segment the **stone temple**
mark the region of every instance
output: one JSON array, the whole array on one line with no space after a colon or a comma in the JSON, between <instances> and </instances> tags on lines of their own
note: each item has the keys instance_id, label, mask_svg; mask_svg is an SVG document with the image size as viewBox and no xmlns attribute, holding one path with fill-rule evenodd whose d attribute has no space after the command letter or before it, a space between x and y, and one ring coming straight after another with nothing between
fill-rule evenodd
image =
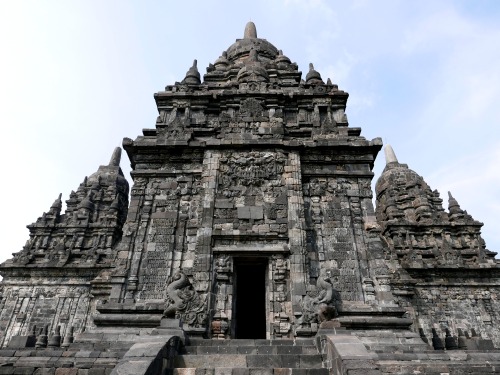
<instances>
[{"instance_id":1,"label":"stone temple","mask_svg":"<svg viewBox=\"0 0 500 375\"><path fill-rule=\"evenodd\" d=\"M376 183L376 210L372 202L373 163L382 147L382 139L365 140L359 128L349 126L345 112L348 94L320 76L311 63L304 79L298 66L266 39L259 38L254 24L248 23L242 36L208 67L202 80L195 61L183 80L154 95L159 114L155 125L133 140L125 137L123 145L133 168L131 189L120 168L121 148L114 150L109 164L101 166L70 193L63 213L61 195L29 228L30 236L24 248L0 266L0 374L93 375L124 374L237 375L408 374L469 374L500 373L500 264L481 238L481 223L472 218L449 193L447 211L439 194L405 164L399 162L390 146L385 147L386 167Z\"/></svg>"}]
</instances>

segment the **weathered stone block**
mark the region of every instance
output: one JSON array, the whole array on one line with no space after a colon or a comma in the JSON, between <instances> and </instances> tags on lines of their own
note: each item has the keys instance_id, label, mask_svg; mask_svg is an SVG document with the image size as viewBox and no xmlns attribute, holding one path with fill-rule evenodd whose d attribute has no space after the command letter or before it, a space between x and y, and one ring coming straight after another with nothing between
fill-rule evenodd
<instances>
[{"instance_id":1,"label":"weathered stone block","mask_svg":"<svg viewBox=\"0 0 500 375\"><path fill-rule=\"evenodd\" d=\"M232 373L232 375L249 375L249 369L247 368L233 368Z\"/></svg>"},{"instance_id":2,"label":"weathered stone block","mask_svg":"<svg viewBox=\"0 0 500 375\"><path fill-rule=\"evenodd\" d=\"M248 355L247 358L247 366L250 367L263 367L268 368L283 367L282 362L280 357L276 355Z\"/></svg>"},{"instance_id":3,"label":"weathered stone block","mask_svg":"<svg viewBox=\"0 0 500 375\"><path fill-rule=\"evenodd\" d=\"M240 219L262 219L263 217L263 207L261 206L246 206L242 207L237 207L238 217Z\"/></svg>"},{"instance_id":4,"label":"weathered stone block","mask_svg":"<svg viewBox=\"0 0 500 375\"><path fill-rule=\"evenodd\" d=\"M3 375L10 375L14 373L15 368L11 366L7 366L3 365L5 366L0 366L0 374Z\"/></svg>"},{"instance_id":5,"label":"weathered stone block","mask_svg":"<svg viewBox=\"0 0 500 375\"><path fill-rule=\"evenodd\" d=\"M35 347L36 339L37 338L33 335L30 335L26 336L15 336L11 338L7 346L9 348L20 348L31 347Z\"/></svg>"},{"instance_id":6,"label":"weathered stone block","mask_svg":"<svg viewBox=\"0 0 500 375\"><path fill-rule=\"evenodd\" d=\"M78 368L57 368L55 371L55 375L78 375Z\"/></svg>"},{"instance_id":7,"label":"weathered stone block","mask_svg":"<svg viewBox=\"0 0 500 375\"><path fill-rule=\"evenodd\" d=\"M288 368L274 368L273 371L273 375L291 375L292 373L292 369Z\"/></svg>"}]
</instances>

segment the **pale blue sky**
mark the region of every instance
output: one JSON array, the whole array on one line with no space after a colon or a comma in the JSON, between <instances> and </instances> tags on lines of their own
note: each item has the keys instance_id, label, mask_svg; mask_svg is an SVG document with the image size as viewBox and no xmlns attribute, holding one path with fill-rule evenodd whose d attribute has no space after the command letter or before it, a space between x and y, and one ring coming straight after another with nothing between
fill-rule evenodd
<instances>
[{"instance_id":1,"label":"pale blue sky","mask_svg":"<svg viewBox=\"0 0 500 375\"><path fill-rule=\"evenodd\" d=\"M485 224L483 235L490 250L500 251L500 232L498 228L500 203L500 1L439 1L383 0L377 1L277 0L243 2L229 1L9 1L5 0L0 3L0 121L3 139L0 155L3 161L1 191L2 200L0 262L21 249L28 237L26 226L47 210L60 192L64 198L101 164L107 163L114 147L120 145L123 137L135 138L145 128L154 126L157 113L152 94L183 78L195 57L202 74L236 38L241 38L247 20L256 22L259 37L267 39L280 49L306 73L310 61L325 79L329 77L350 95L347 112L351 126L362 127L365 138L381 137L393 146L399 159L424 177L433 189L439 189L447 207L446 191L451 190L463 208ZM378 177L385 163L381 153L374 168ZM121 165L128 177L128 161L125 154Z\"/></svg>"}]
</instances>

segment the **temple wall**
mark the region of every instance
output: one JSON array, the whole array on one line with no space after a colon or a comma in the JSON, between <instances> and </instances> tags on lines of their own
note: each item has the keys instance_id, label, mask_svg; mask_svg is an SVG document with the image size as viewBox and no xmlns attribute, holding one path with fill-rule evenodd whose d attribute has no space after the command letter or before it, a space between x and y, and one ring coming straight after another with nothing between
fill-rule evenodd
<instances>
[{"instance_id":1,"label":"temple wall","mask_svg":"<svg viewBox=\"0 0 500 375\"><path fill-rule=\"evenodd\" d=\"M88 286L78 285L71 286L60 284L45 285L41 282L37 285L12 285L4 286L2 299L0 303L0 346L4 346L12 336L30 334L34 326L38 327L37 332L47 324L50 334L57 326L61 326L61 333L63 337L67 329L72 326L75 333L81 332L93 325L90 318L91 310L91 299Z\"/></svg>"},{"instance_id":2,"label":"temple wall","mask_svg":"<svg viewBox=\"0 0 500 375\"><path fill-rule=\"evenodd\" d=\"M475 285L445 286L434 285L423 288L417 287L413 304L414 309L419 328L422 328L429 340L432 336L431 329L435 328L444 336L445 328L449 328L453 336L458 336L458 328L471 335L473 330L484 339L491 339L496 347L500 346L500 332L499 328L500 318L500 287L496 286Z\"/></svg>"},{"instance_id":3,"label":"temple wall","mask_svg":"<svg viewBox=\"0 0 500 375\"><path fill-rule=\"evenodd\" d=\"M147 223L146 236L142 245L144 253L140 264L137 299L142 300L164 300L166 296L166 291L165 287L175 270L191 268L194 260L193 244L195 240L195 235L198 225L197 212L200 205L199 184L199 176L186 175L158 178L152 178L147 182L144 193L147 198L145 206L150 206L151 212Z\"/></svg>"},{"instance_id":4,"label":"temple wall","mask_svg":"<svg viewBox=\"0 0 500 375\"><path fill-rule=\"evenodd\" d=\"M364 301L361 286L361 277L359 259L355 238L354 225L356 210L359 210L359 199L353 199L347 195L347 190L357 190L357 180L333 177L311 178L304 185L304 191L309 192L306 199L307 215L310 226L308 245L311 249L309 255L312 264L316 264L316 267L311 267L311 277L318 277L321 271L330 273L343 301Z\"/></svg>"},{"instance_id":5,"label":"temple wall","mask_svg":"<svg viewBox=\"0 0 500 375\"><path fill-rule=\"evenodd\" d=\"M122 290L112 293L112 298L116 300L122 299L163 302L167 295L166 287L175 270L193 268L197 230L199 224L203 191L201 185L201 166L203 153L186 151L167 155L157 154L142 154L137 157L137 165L132 175L134 182L131 192L131 202L122 240L118 247L118 259L125 263L123 267L128 282L122 285Z\"/></svg>"},{"instance_id":6,"label":"temple wall","mask_svg":"<svg viewBox=\"0 0 500 375\"><path fill-rule=\"evenodd\" d=\"M260 151L228 152L215 153L217 162L204 164L218 167L210 174L210 181L216 181L217 188L206 194L205 202L215 201L213 205L213 225L205 231L211 233L213 247L215 279L212 293L212 305L215 313L212 328L216 337L227 337L232 313L234 259L244 256L246 251L253 256L265 257L268 271L266 290L267 299L268 333L272 337L285 337L297 330L303 335L314 334L318 324L316 315L308 311L322 290L319 286L327 277L339 293L339 301L362 302L375 299L374 276L381 274L378 268L371 273L369 269L368 241L362 216L373 215L373 208L370 203L371 212L367 213L366 201L371 198L369 169L367 164L359 164L349 168L362 175L358 177L349 176L350 172L341 167L335 174L330 172L339 166L329 164L330 176L325 176L324 167L318 174L324 177L315 177L313 172L319 170L321 166L302 165L301 154L294 152L284 152L278 149Z\"/></svg>"},{"instance_id":7,"label":"temple wall","mask_svg":"<svg viewBox=\"0 0 500 375\"><path fill-rule=\"evenodd\" d=\"M217 168L211 180L216 181L216 189L209 190L209 198L205 202L213 198L213 226L209 230L212 234L212 248L215 276L212 294L213 317L211 328L213 337L228 337L234 308L234 262L251 256L266 267L266 306L267 324L266 329L268 337L287 337L292 334L293 306L294 300L298 306L301 291L306 291L305 259L303 253L305 238L303 227L302 195L300 189L300 160L296 153L285 153L278 149L236 152L225 152L217 153Z\"/></svg>"}]
</instances>

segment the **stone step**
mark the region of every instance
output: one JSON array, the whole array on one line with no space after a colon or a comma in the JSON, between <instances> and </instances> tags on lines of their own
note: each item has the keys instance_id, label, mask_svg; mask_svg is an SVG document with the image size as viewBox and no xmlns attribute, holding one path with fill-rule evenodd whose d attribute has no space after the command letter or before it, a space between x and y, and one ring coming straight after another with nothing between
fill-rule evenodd
<instances>
[{"instance_id":1,"label":"stone step","mask_svg":"<svg viewBox=\"0 0 500 375\"><path fill-rule=\"evenodd\" d=\"M322 356L319 354L259 354L212 354L185 354L179 355L174 359L174 368L214 368L218 367L222 364L226 367L237 367L241 368L245 367L270 368L300 368L304 369L311 368L322 368Z\"/></svg>"},{"instance_id":2,"label":"stone step","mask_svg":"<svg viewBox=\"0 0 500 375\"><path fill-rule=\"evenodd\" d=\"M377 353L377 356L380 362L401 361L411 361L415 360L420 361L430 362L443 361L448 362L450 361L450 357L447 352L443 351L428 351L430 352L414 353Z\"/></svg>"},{"instance_id":3,"label":"stone step","mask_svg":"<svg viewBox=\"0 0 500 375\"><path fill-rule=\"evenodd\" d=\"M322 356L319 354L303 354L299 355L289 354L283 354L279 355L247 355L247 367L278 367L311 369L312 368L322 368Z\"/></svg>"},{"instance_id":4,"label":"stone step","mask_svg":"<svg viewBox=\"0 0 500 375\"><path fill-rule=\"evenodd\" d=\"M378 363L381 373L389 375L398 375L415 374L428 375L451 374L491 374L498 373L498 363L491 363L487 362L479 363L469 363L465 362L459 363L453 363L449 361L421 362L395 361L379 361ZM464 364L467 369L464 373Z\"/></svg>"},{"instance_id":5,"label":"stone step","mask_svg":"<svg viewBox=\"0 0 500 375\"><path fill-rule=\"evenodd\" d=\"M243 368L231 367L218 367L214 368L175 368L167 375L328 375L329 373L328 369L324 368L303 369L295 368L249 368L241 367Z\"/></svg>"},{"instance_id":6,"label":"stone step","mask_svg":"<svg viewBox=\"0 0 500 375\"><path fill-rule=\"evenodd\" d=\"M227 345L215 346L201 345L199 346L186 346L184 349L183 354L318 354L318 351L316 347L312 345L299 345L295 346L287 345L263 345L247 346Z\"/></svg>"},{"instance_id":7,"label":"stone step","mask_svg":"<svg viewBox=\"0 0 500 375\"><path fill-rule=\"evenodd\" d=\"M379 353L420 353L425 352L432 351L434 350L427 345L405 345L399 344L401 345L379 344L365 344L365 347L369 350Z\"/></svg>"},{"instance_id":8,"label":"stone step","mask_svg":"<svg viewBox=\"0 0 500 375\"><path fill-rule=\"evenodd\" d=\"M366 337L358 336L361 342L365 344L371 344L375 343L397 345L401 344L406 345L421 345L425 344L420 337Z\"/></svg>"},{"instance_id":9,"label":"stone step","mask_svg":"<svg viewBox=\"0 0 500 375\"><path fill-rule=\"evenodd\" d=\"M221 363L226 367L247 367L246 359L246 355L242 354L218 354L196 355L186 355L182 354L175 357L174 362L174 368L210 368L221 367Z\"/></svg>"},{"instance_id":10,"label":"stone step","mask_svg":"<svg viewBox=\"0 0 500 375\"><path fill-rule=\"evenodd\" d=\"M201 339L197 339L193 338L189 340L189 346L257 346L314 346L314 340L305 338L306 339L271 339L273 340L265 339L227 339L223 340Z\"/></svg>"},{"instance_id":11,"label":"stone step","mask_svg":"<svg viewBox=\"0 0 500 375\"><path fill-rule=\"evenodd\" d=\"M354 335L361 339L373 337L372 338L390 337L397 338L420 338L419 334L411 331L404 330L400 331L394 330L345 330L342 334Z\"/></svg>"},{"instance_id":12,"label":"stone step","mask_svg":"<svg viewBox=\"0 0 500 375\"><path fill-rule=\"evenodd\" d=\"M420 337L414 333L397 334L385 332L379 332L373 333L367 332L363 332L357 336L367 349L376 353L421 353L434 350L429 345L424 343Z\"/></svg>"}]
</instances>

